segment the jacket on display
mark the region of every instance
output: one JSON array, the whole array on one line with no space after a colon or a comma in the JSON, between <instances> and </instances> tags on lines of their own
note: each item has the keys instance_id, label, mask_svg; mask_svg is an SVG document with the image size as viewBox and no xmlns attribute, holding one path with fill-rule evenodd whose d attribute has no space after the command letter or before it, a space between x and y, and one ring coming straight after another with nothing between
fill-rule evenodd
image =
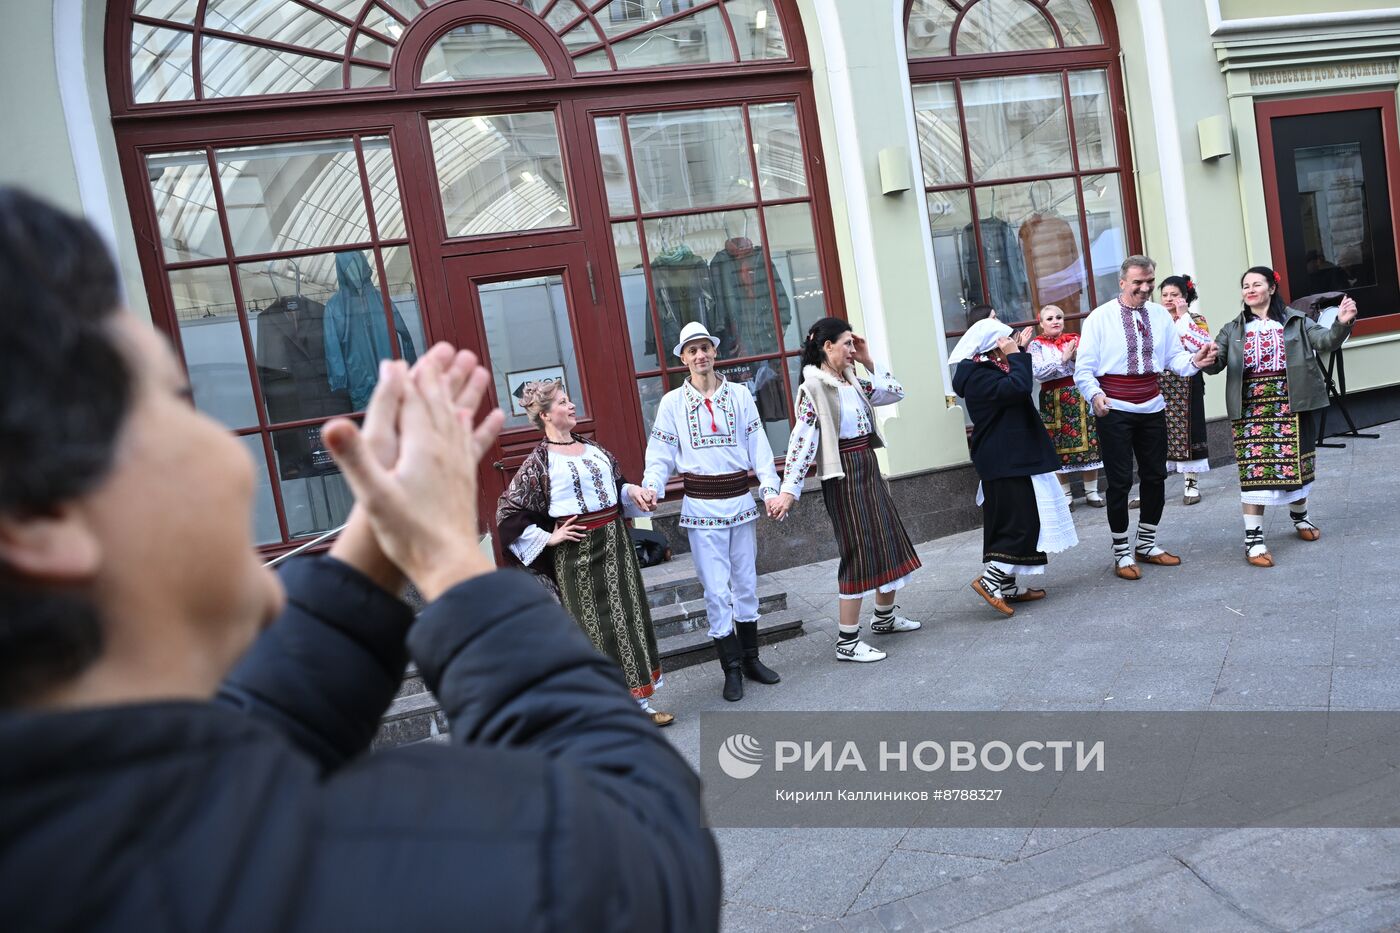
<instances>
[{"instance_id":1,"label":"jacket on display","mask_svg":"<svg viewBox=\"0 0 1400 933\"><path fill-rule=\"evenodd\" d=\"M363 410L377 382L379 361L393 356L386 323L384 298L373 281L369 263L361 251L347 251L336 254L337 291L326 304L324 335L329 387L333 390L348 390L353 410ZM403 357L410 365L416 361L416 351L405 322L397 308L393 308L394 327Z\"/></svg>"},{"instance_id":2,"label":"jacket on display","mask_svg":"<svg viewBox=\"0 0 1400 933\"><path fill-rule=\"evenodd\" d=\"M1081 309L1085 276L1079 247L1072 226L1061 217L1049 214L1034 214L1021 225L1018 235L1027 269L1032 314L1037 314L1042 307L1053 303L1069 314L1074 314Z\"/></svg>"},{"instance_id":3,"label":"jacket on display","mask_svg":"<svg viewBox=\"0 0 1400 933\"><path fill-rule=\"evenodd\" d=\"M709 326L714 301L707 262L683 244L659 253L651 264L651 277L662 334L661 344L658 349L651 314L647 318L645 353L666 356L677 341L681 330L686 323L696 321Z\"/></svg>"},{"instance_id":4,"label":"jacket on display","mask_svg":"<svg viewBox=\"0 0 1400 933\"><path fill-rule=\"evenodd\" d=\"M146 702L77 711L0 711L0 915L12 930L156 930L243 931L716 929L719 915L720 867L713 838L705 827L697 775L630 698L619 673L537 583L517 571L492 572L454 587L419 614L342 563L320 556L290 562L284 572L288 606L229 676L217 700ZM366 753L411 655L450 723L450 740Z\"/></svg>"},{"instance_id":5,"label":"jacket on display","mask_svg":"<svg viewBox=\"0 0 1400 933\"><path fill-rule=\"evenodd\" d=\"M300 296L281 297L256 316L256 354L257 370L269 421L275 424L330 417L351 412L349 393L332 389L329 382L324 331L324 305ZM319 426L306 429L287 429L274 432L272 438L282 479L289 479L331 471L334 467L319 440Z\"/></svg>"},{"instance_id":6,"label":"jacket on display","mask_svg":"<svg viewBox=\"0 0 1400 933\"><path fill-rule=\"evenodd\" d=\"M710 331L721 339L720 357L754 356L778 351L778 333L773 322L773 302L777 303L778 329L785 329L791 321L791 305L787 291L776 269L761 247L755 246L748 238L738 237L727 241L725 247L711 258L709 268L715 302Z\"/></svg>"},{"instance_id":7,"label":"jacket on display","mask_svg":"<svg viewBox=\"0 0 1400 933\"><path fill-rule=\"evenodd\" d=\"M966 297L969 304L987 303L997 309L1001 318L1012 319L1028 307L1028 275L1017 232L1009 223L999 218L993 217L979 221L982 244L982 256L977 252L976 233L972 224L966 225L960 235L960 248L963 264L963 277L968 293ZM979 269L984 267L988 285L987 294L983 294Z\"/></svg>"}]
</instances>

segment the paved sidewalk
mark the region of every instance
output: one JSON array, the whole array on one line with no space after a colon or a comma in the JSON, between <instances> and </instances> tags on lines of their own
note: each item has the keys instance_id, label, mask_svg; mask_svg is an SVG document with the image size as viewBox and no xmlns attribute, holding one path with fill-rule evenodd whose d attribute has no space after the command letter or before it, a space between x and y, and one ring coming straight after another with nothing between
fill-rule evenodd
<instances>
[{"instance_id":1,"label":"paved sidewalk","mask_svg":"<svg viewBox=\"0 0 1400 933\"><path fill-rule=\"evenodd\" d=\"M764 651L784 682L771 688L749 683L742 707L719 698L721 677L715 662L670 674L657 706L679 714L667 736L697 765L700 716L714 710L1021 710L1400 709L1400 618L1394 598L1400 555L1400 423L1380 426L1381 440L1352 440L1344 450L1321 449L1310 515L1323 531L1321 541L1307 544L1294 537L1285 510L1270 510L1264 528L1278 566L1264 571L1245 564L1235 467L1222 467L1202 477L1203 503L1182 506L1180 477L1172 477L1158 543L1184 558L1180 568L1145 567L1137 583L1114 577L1104 512L1080 506L1075 513L1081 544L1052 560L1043 582L1050 596L1004 620L971 591L968 584L980 570L980 530L929 542L918 549L926 566L899 596L902 613L925 622L921 632L877 638L891 656L876 665L839 664L834 658L835 560L773 574L788 588L790 605L804 608L807 635ZM1067 829L719 830L725 866L726 930L1020 930L1374 930L1400 923L1400 831ZM822 508L815 498L798 507Z\"/></svg>"}]
</instances>

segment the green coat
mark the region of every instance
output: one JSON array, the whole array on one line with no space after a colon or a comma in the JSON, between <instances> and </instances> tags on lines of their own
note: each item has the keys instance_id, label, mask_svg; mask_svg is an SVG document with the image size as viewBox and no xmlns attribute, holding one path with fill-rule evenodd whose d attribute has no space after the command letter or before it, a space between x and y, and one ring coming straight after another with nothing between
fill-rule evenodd
<instances>
[{"instance_id":1,"label":"green coat","mask_svg":"<svg viewBox=\"0 0 1400 933\"><path fill-rule=\"evenodd\" d=\"M1329 328L1311 321L1303 314L1292 309L1285 309L1284 333L1290 409L1296 413L1323 409L1330 405L1318 353L1335 351L1350 334L1352 325L1336 322ZM1223 326L1215 340L1219 348L1216 361L1203 371L1213 374L1227 369L1227 411L1231 421L1242 418L1245 326L1251 312L1246 310Z\"/></svg>"}]
</instances>

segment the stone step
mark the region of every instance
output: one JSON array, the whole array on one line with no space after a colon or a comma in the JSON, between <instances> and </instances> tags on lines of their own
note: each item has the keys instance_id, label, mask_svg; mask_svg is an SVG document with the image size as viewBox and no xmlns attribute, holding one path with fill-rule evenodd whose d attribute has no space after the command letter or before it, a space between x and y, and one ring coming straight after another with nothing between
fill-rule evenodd
<instances>
[{"instance_id":1,"label":"stone step","mask_svg":"<svg viewBox=\"0 0 1400 933\"><path fill-rule=\"evenodd\" d=\"M704 599L702 597L657 607L651 609L653 627L659 641L698 630L704 631L708 629ZM780 585L759 583L758 591L760 615L765 616L787 610L787 592Z\"/></svg>"},{"instance_id":2,"label":"stone step","mask_svg":"<svg viewBox=\"0 0 1400 933\"><path fill-rule=\"evenodd\" d=\"M663 670L675 670L715 660L717 656L713 641L708 635L707 625L701 624L692 630L658 640L658 648L663 664ZM787 610L784 599L784 608L763 614L759 621L759 645L766 645L801 636L804 632L799 610Z\"/></svg>"},{"instance_id":3,"label":"stone step","mask_svg":"<svg viewBox=\"0 0 1400 933\"><path fill-rule=\"evenodd\" d=\"M694 571L693 560L690 554L680 555L665 563L641 569L649 605L654 609L702 598L703 590Z\"/></svg>"}]
</instances>

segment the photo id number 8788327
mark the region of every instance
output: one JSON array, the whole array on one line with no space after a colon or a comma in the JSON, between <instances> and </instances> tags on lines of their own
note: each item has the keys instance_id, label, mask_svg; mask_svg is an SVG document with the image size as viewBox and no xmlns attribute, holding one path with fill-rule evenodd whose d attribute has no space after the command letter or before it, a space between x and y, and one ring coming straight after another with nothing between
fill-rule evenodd
<instances>
[{"instance_id":1,"label":"photo id number 8788327","mask_svg":"<svg viewBox=\"0 0 1400 933\"><path fill-rule=\"evenodd\" d=\"M931 790L930 795L934 801L1000 801L1002 794L1002 789L946 789Z\"/></svg>"}]
</instances>

